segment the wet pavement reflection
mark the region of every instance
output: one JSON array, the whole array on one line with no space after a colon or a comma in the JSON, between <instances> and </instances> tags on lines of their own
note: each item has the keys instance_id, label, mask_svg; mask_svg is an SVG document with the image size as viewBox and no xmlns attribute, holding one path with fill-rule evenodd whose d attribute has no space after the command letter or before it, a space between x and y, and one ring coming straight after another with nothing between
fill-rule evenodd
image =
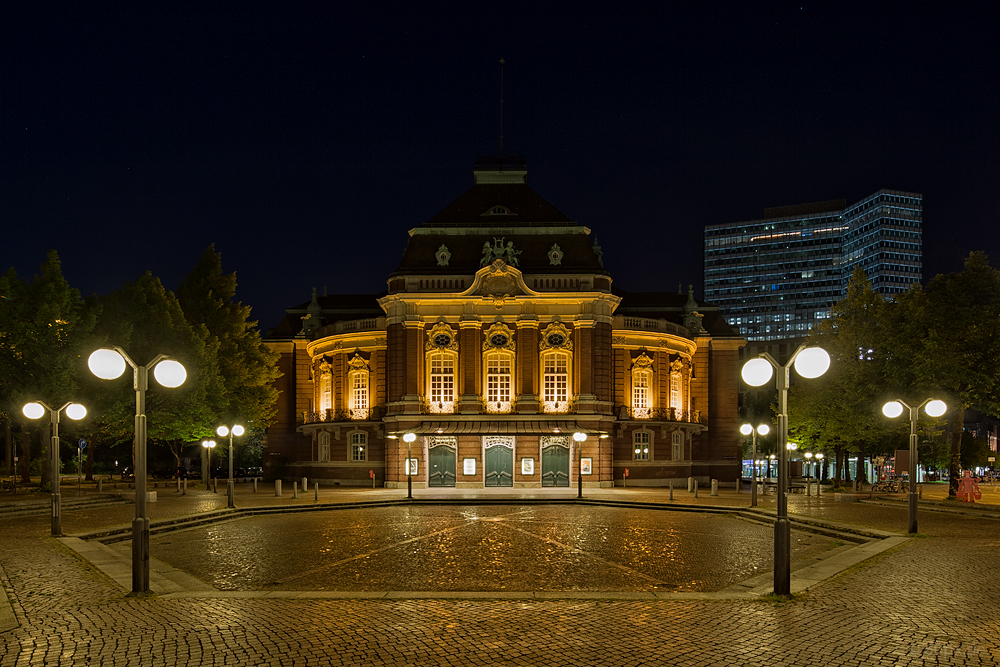
<instances>
[{"instance_id":1,"label":"wet pavement reflection","mask_svg":"<svg viewBox=\"0 0 1000 667\"><path fill-rule=\"evenodd\" d=\"M657 591L700 592L719 590L771 570L773 563L773 528L726 515L570 505L470 506L403 506L252 517L155 536L150 541L154 557L201 579L220 590L363 591ZM794 530L792 537L792 562L816 558L841 543L826 537ZM114 548L128 549L128 542Z\"/></svg>"}]
</instances>

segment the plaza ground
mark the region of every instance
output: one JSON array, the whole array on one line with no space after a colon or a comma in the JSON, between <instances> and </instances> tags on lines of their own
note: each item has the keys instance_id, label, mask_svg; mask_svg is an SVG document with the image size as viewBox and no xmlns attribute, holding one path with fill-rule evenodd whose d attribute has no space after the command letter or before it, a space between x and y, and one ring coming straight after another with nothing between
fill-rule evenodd
<instances>
[{"instance_id":1,"label":"plaza ground","mask_svg":"<svg viewBox=\"0 0 1000 667\"><path fill-rule=\"evenodd\" d=\"M65 541L51 538L46 496L0 498L0 576L11 606L0 618L0 665L367 665L390 664L471 665L1000 665L1000 487L983 487L983 502L975 506L943 500L945 485L926 485L921 502L918 537L883 537L906 533L905 497L865 503L835 502L833 495L788 497L792 516L879 537L860 545L805 530L793 530L793 600L761 596L770 586L770 572L753 577L739 568L767 567L773 495L759 498L765 523L744 517L750 494L724 490L717 496L645 489L584 490L585 498L614 505L574 505L575 489L530 493L540 504L519 503L498 492L457 493L464 505L405 505L405 490L321 489L318 505L387 502L385 507L250 516L152 536L154 567L178 567L174 589L136 599L101 565L84 558ZM129 525L134 509L127 503L85 506L93 491L76 498L68 486L64 491L63 534L70 535ZM226 496L191 487L186 497L160 484L158 501L148 505L153 523L225 511ZM274 497L273 487L261 486L255 495L245 483L236 487L238 508L315 508L314 493ZM844 556L873 545L890 544L873 557L852 561ZM99 545L128 563L128 542ZM673 545L679 545L682 568L663 565ZM443 495L422 489L413 494L419 502ZM693 511L669 512L650 508L669 505ZM825 566L823 578L801 574ZM428 571L418 586L405 583ZM332 569L321 559L327 547Z\"/></svg>"}]
</instances>

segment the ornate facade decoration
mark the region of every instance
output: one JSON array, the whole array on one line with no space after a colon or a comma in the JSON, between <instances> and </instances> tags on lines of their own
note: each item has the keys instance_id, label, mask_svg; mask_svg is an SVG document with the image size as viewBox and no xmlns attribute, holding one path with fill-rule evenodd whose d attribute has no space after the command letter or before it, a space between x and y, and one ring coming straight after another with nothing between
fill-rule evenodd
<instances>
[{"instance_id":1,"label":"ornate facade decoration","mask_svg":"<svg viewBox=\"0 0 1000 667\"><path fill-rule=\"evenodd\" d=\"M573 346L569 332L565 326L560 322L551 322L542 333L539 345L540 352L552 349L558 349L566 351L573 351Z\"/></svg>"},{"instance_id":2,"label":"ornate facade decoration","mask_svg":"<svg viewBox=\"0 0 1000 667\"><path fill-rule=\"evenodd\" d=\"M498 350L506 350L512 352L516 351L514 339L511 329L505 324L501 322L497 322L490 326L484 334L483 351Z\"/></svg>"},{"instance_id":3,"label":"ornate facade decoration","mask_svg":"<svg viewBox=\"0 0 1000 667\"><path fill-rule=\"evenodd\" d=\"M564 254L557 243L554 243L550 249L547 254L551 266L557 266L561 264L561 259L563 258Z\"/></svg>"},{"instance_id":4,"label":"ornate facade decoration","mask_svg":"<svg viewBox=\"0 0 1000 667\"><path fill-rule=\"evenodd\" d=\"M502 446L514 450L515 436L483 436L483 442L484 448L488 448L496 446Z\"/></svg>"},{"instance_id":5,"label":"ornate facade decoration","mask_svg":"<svg viewBox=\"0 0 1000 667\"><path fill-rule=\"evenodd\" d=\"M639 356L634 359L632 365L631 369L634 373L637 370L652 370L653 360L643 351Z\"/></svg>"},{"instance_id":6,"label":"ornate facade decoration","mask_svg":"<svg viewBox=\"0 0 1000 667\"><path fill-rule=\"evenodd\" d=\"M555 436L540 436L540 443L542 448L554 445L562 446L568 448L570 445L570 440L569 436L561 435Z\"/></svg>"},{"instance_id":7,"label":"ornate facade decoration","mask_svg":"<svg viewBox=\"0 0 1000 667\"><path fill-rule=\"evenodd\" d=\"M370 366L368 362L360 356L359 352L355 351L354 356L349 360L348 365L350 371L359 371L370 372Z\"/></svg>"},{"instance_id":8,"label":"ornate facade decoration","mask_svg":"<svg viewBox=\"0 0 1000 667\"><path fill-rule=\"evenodd\" d=\"M448 446L457 448L458 440L456 436L430 436L428 439L428 448L433 448L437 446Z\"/></svg>"},{"instance_id":9,"label":"ornate facade decoration","mask_svg":"<svg viewBox=\"0 0 1000 667\"><path fill-rule=\"evenodd\" d=\"M484 276L478 294L493 298L495 308L501 310L507 297L521 293L517 279L503 259L497 259L490 265L488 274Z\"/></svg>"},{"instance_id":10,"label":"ornate facade decoration","mask_svg":"<svg viewBox=\"0 0 1000 667\"><path fill-rule=\"evenodd\" d=\"M437 262L438 266L448 266L450 259L451 255L452 255L445 244L442 244L437 250L435 255Z\"/></svg>"},{"instance_id":11,"label":"ornate facade decoration","mask_svg":"<svg viewBox=\"0 0 1000 667\"><path fill-rule=\"evenodd\" d=\"M496 260L503 260L508 264L514 266L519 266L518 256L522 253L516 249L515 251L513 241L509 241L504 245L505 238L496 239L494 236L492 246L488 241L483 244L483 255L480 262L481 267L487 266Z\"/></svg>"},{"instance_id":12,"label":"ornate facade decoration","mask_svg":"<svg viewBox=\"0 0 1000 667\"><path fill-rule=\"evenodd\" d=\"M458 343L456 339L454 331L447 323L439 322L432 327L427 333L428 340L425 343L425 352L436 349L441 350L458 351Z\"/></svg>"}]
</instances>

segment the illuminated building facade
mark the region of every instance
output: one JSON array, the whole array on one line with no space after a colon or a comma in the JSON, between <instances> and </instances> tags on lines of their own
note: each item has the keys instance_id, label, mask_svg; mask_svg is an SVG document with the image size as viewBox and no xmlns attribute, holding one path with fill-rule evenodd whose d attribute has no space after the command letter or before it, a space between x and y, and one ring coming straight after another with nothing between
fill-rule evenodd
<instances>
[{"instance_id":1,"label":"illuminated building facade","mask_svg":"<svg viewBox=\"0 0 1000 667\"><path fill-rule=\"evenodd\" d=\"M704 279L706 299L719 306L729 322L748 341L766 341L806 336L816 323L829 316L831 306L846 292L847 284L856 265L864 269L876 292L888 296L905 291L922 277L922 196L914 193L882 190L850 206L843 200L765 209L765 219L709 226L704 231Z\"/></svg>"},{"instance_id":2,"label":"illuminated building facade","mask_svg":"<svg viewBox=\"0 0 1000 667\"><path fill-rule=\"evenodd\" d=\"M398 269L387 278L387 291L377 295L314 295L311 301L291 309L265 342L281 354L277 422L266 432L265 475L292 479L303 476L338 485L406 486L407 432L418 436L410 446L414 488L550 487L593 486L620 485L628 468L628 485L661 485L689 477L734 483L740 472L737 405L740 339L713 306L695 300L692 293L630 293L615 289L592 230L569 219L527 186L524 158L490 156L477 161L472 187L428 222L412 230ZM576 431L588 435L581 445L572 438Z\"/></svg>"}]
</instances>

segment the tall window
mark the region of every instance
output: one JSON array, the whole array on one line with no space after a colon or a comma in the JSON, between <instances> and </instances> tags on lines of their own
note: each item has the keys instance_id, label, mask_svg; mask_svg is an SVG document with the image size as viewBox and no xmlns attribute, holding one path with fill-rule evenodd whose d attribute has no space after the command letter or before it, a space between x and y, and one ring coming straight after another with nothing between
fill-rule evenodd
<instances>
[{"instance_id":1,"label":"tall window","mask_svg":"<svg viewBox=\"0 0 1000 667\"><path fill-rule=\"evenodd\" d=\"M669 377L670 385L670 407L673 408L678 414L682 410L681 391L681 377L680 373L672 372Z\"/></svg>"},{"instance_id":2,"label":"tall window","mask_svg":"<svg viewBox=\"0 0 1000 667\"><path fill-rule=\"evenodd\" d=\"M651 448L652 440L650 431L641 430L643 431L635 431L633 435L633 459L638 461L643 460L650 460L651 456Z\"/></svg>"},{"instance_id":3,"label":"tall window","mask_svg":"<svg viewBox=\"0 0 1000 667\"><path fill-rule=\"evenodd\" d=\"M332 409L332 377L328 371L321 376L320 385L320 418L324 420L327 419L328 411Z\"/></svg>"},{"instance_id":4,"label":"tall window","mask_svg":"<svg viewBox=\"0 0 1000 667\"><path fill-rule=\"evenodd\" d=\"M568 362L569 358L566 353L552 353L544 356L543 367L543 399L546 412L562 412L567 409L569 397L568 386Z\"/></svg>"},{"instance_id":5,"label":"tall window","mask_svg":"<svg viewBox=\"0 0 1000 667\"><path fill-rule=\"evenodd\" d=\"M429 400L431 412L451 413L454 409L455 371L455 357L451 354L440 352L430 354L430 385Z\"/></svg>"},{"instance_id":6,"label":"tall window","mask_svg":"<svg viewBox=\"0 0 1000 667\"><path fill-rule=\"evenodd\" d=\"M490 411L501 412L509 412L511 405L511 394L512 376L511 372L512 362L510 355L499 353L492 353L487 356L486 365L486 399L490 406Z\"/></svg>"},{"instance_id":7,"label":"tall window","mask_svg":"<svg viewBox=\"0 0 1000 667\"><path fill-rule=\"evenodd\" d=\"M350 435L351 445L351 461L366 461L368 456L367 451L367 434L364 432L355 432Z\"/></svg>"},{"instance_id":8,"label":"tall window","mask_svg":"<svg viewBox=\"0 0 1000 667\"><path fill-rule=\"evenodd\" d=\"M368 418L369 398L368 373L361 371L356 371L351 374L351 399L350 410L352 419L364 419Z\"/></svg>"},{"instance_id":9,"label":"tall window","mask_svg":"<svg viewBox=\"0 0 1000 667\"><path fill-rule=\"evenodd\" d=\"M330 459L330 434L326 432L319 433L319 455L318 457L320 462L328 462Z\"/></svg>"},{"instance_id":10,"label":"tall window","mask_svg":"<svg viewBox=\"0 0 1000 667\"><path fill-rule=\"evenodd\" d=\"M673 460L683 460L683 436L681 432L677 431L672 434L672 456Z\"/></svg>"},{"instance_id":11,"label":"tall window","mask_svg":"<svg viewBox=\"0 0 1000 667\"><path fill-rule=\"evenodd\" d=\"M632 413L634 418L641 419L650 418L652 405L651 392L653 378L652 361L647 355L641 354L634 362L632 368Z\"/></svg>"}]
</instances>

